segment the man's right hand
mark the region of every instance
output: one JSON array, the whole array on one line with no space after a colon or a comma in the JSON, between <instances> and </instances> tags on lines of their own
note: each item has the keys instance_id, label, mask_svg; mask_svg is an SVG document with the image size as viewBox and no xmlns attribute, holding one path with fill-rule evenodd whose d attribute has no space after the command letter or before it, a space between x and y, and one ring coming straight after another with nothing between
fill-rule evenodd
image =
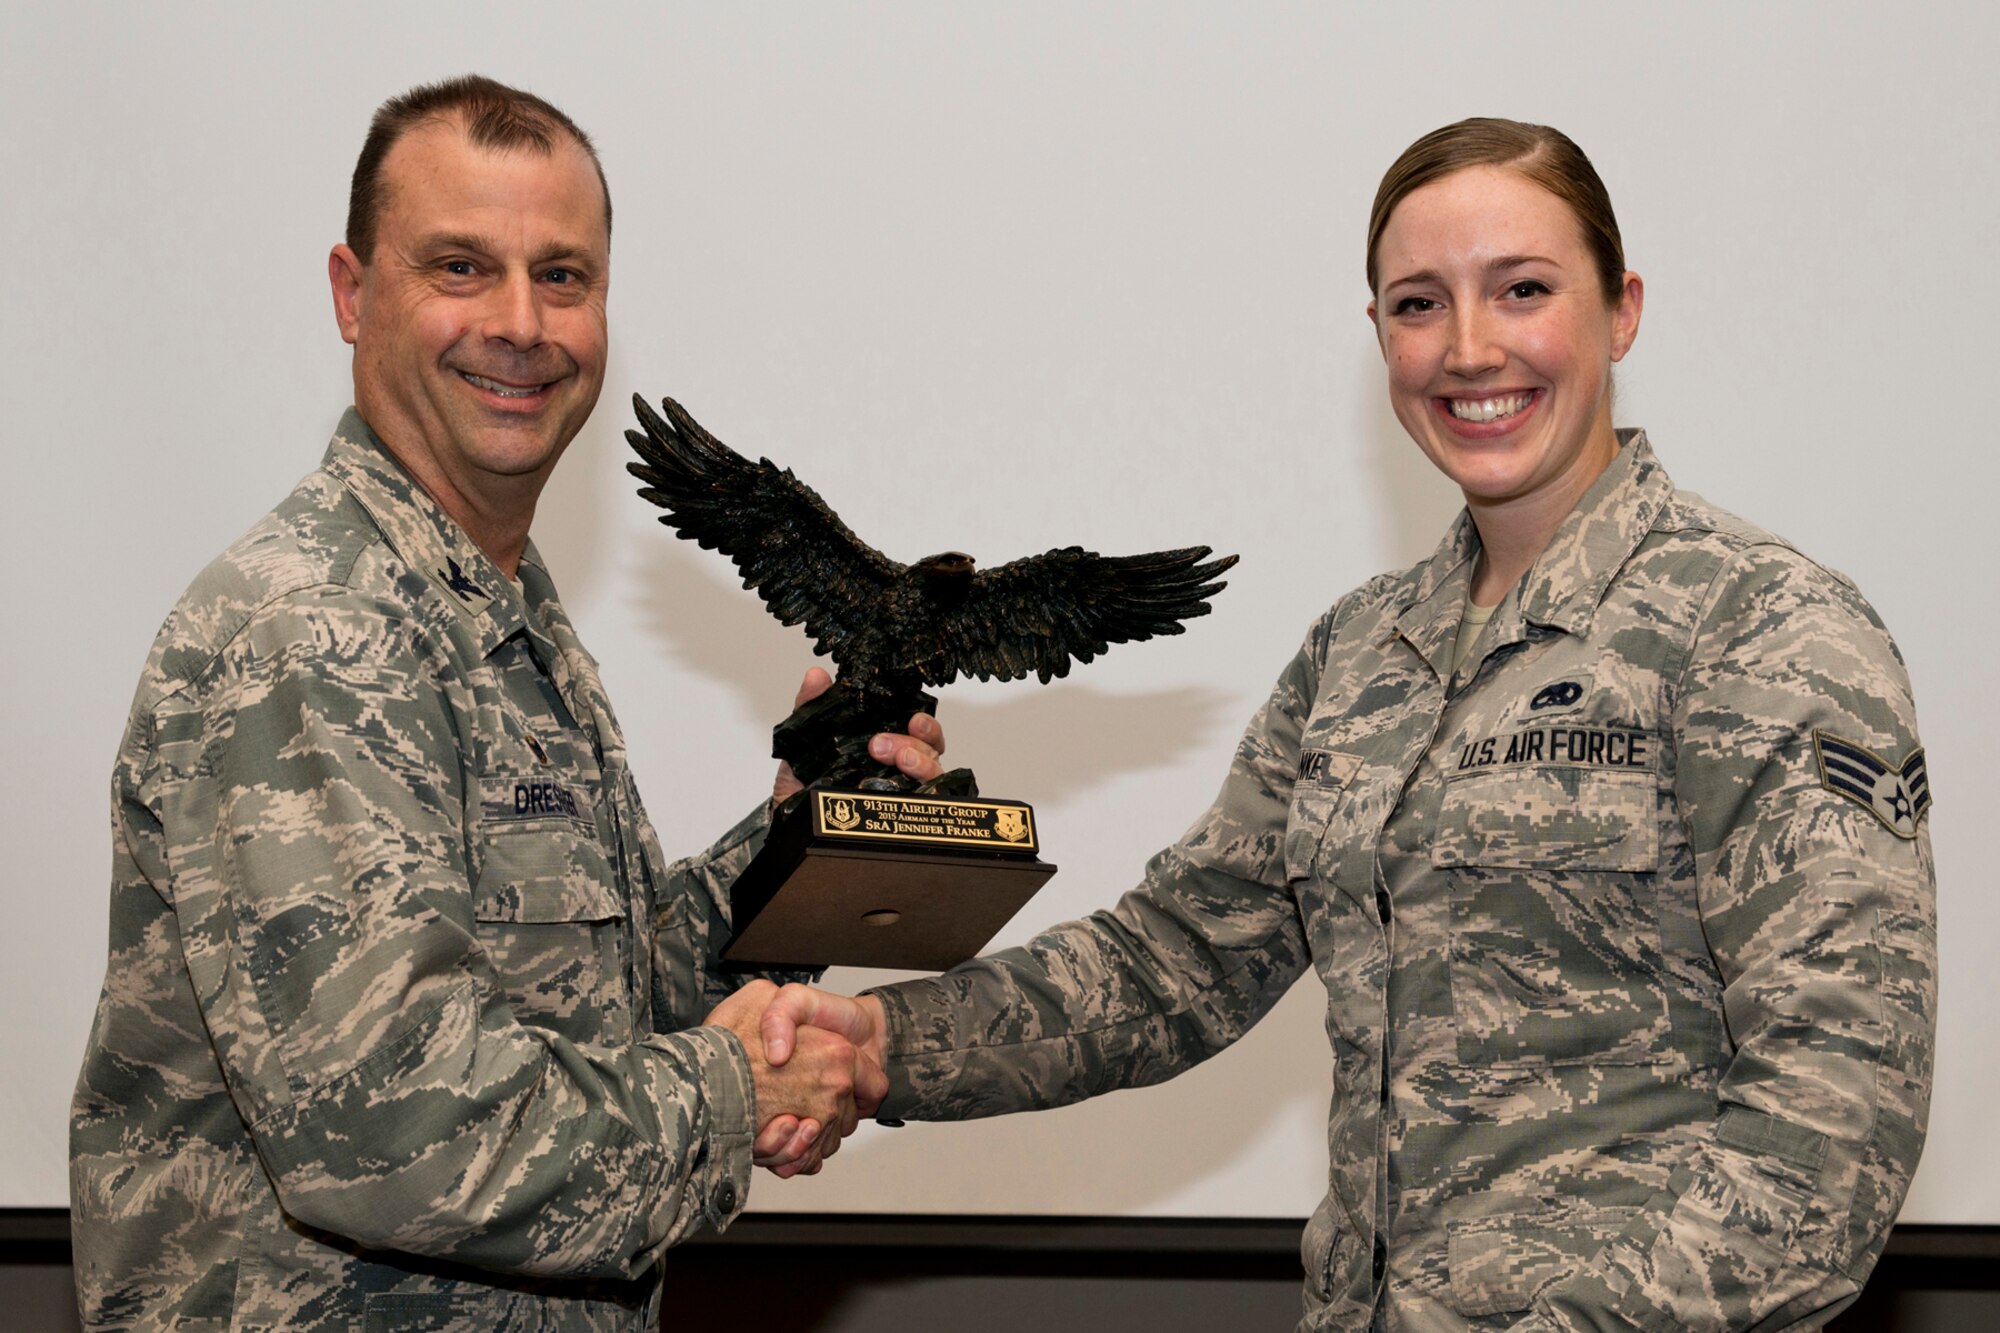
<instances>
[{"instance_id":1,"label":"man's right hand","mask_svg":"<svg viewBox=\"0 0 2000 1333\"><path fill-rule=\"evenodd\" d=\"M712 1010L705 1022L730 1027L740 1038L751 1065L760 1124L752 1159L783 1177L816 1173L863 1116L872 1114L887 1092L887 1081L878 1061L865 1055L847 1035L816 1026L798 1027L796 1018L778 1025L786 1036L781 1048L769 1051L761 1028L770 1005L782 994L772 982L757 979L736 992ZM787 992L809 988L788 985ZM829 1011L829 1022L841 1016Z\"/></svg>"}]
</instances>

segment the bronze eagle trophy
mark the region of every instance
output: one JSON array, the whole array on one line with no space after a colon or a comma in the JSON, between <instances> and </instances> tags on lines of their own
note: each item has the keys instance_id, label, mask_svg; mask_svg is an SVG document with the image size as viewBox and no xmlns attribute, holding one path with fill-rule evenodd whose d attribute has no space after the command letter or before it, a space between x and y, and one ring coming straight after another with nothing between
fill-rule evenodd
<instances>
[{"instance_id":1,"label":"bronze eagle trophy","mask_svg":"<svg viewBox=\"0 0 2000 1333\"><path fill-rule=\"evenodd\" d=\"M1205 545L1115 558L1069 546L980 571L971 556L951 551L902 565L857 538L811 487L765 458L752 463L707 433L673 398L663 400L664 420L635 393L634 406L645 431L628 430L625 436L643 461L628 463L628 471L645 484L638 494L666 511L659 520L685 538L728 556L782 624L800 625L838 668L834 686L777 727L774 750L806 785L909 790L912 782L868 758L866 742L877 731L902 731L913 714L936 706L923 686L941 686L962 675L1004 680L1036 675L1044 683L1107 650L1110 644L1183 632L1183 620L1209 613L1208 600L1227 585L1215 579L1237 561L1233 554L1210 561ZM969 772L960 768L926 785L925 791L968 796Z\"/></svg>"},{"instance_id":2,"label":"bronze eagle trophy","mask_svg":"<svg viewBox=\"0 0 2000 1333\"><path fill-rule=\"evenodd\" d=\"M1065 676L1073 660L1088 661L1114 643L1182 632L1185 619L1205 614L1235 556L1210 560L1207 546L1111 558L1070 546L981 571L970 556L953 551L901 565L860 540L806 483L764 458L753 463L712 437L672 398L656 413L635 394L640 430L625 432L640 460L627 465L666 524L682 537L725 554L782 624L800 625L837 667L834 685L777 725L773 750L806 786L776 811L764 846L731 887L732 936L723 957L742 966L856 965L942 969L975 954L1056 868L1039 860L1032 808L1022 802L980 796L970 770L958 768L922 785L866 754L873 733L901 731L915 712L934 712L936 699L924 690L967 675L988 679Z\"/></svg>"}]
</instances>

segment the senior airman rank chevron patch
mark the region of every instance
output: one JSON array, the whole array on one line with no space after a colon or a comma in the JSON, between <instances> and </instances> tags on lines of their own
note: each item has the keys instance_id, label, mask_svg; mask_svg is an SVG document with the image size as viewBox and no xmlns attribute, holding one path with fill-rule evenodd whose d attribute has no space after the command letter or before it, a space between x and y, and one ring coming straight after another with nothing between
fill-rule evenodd
<instances>
[{"instance_id":1,"label":"senior airman rank chevron patch","mask_svg":"<svg viewBox=\"0 0 2000 1333\"><path fill-rule=\"evenodd\" d=\"M1899 838L1915 839L1920 822L1932 803L1923 748L1916 748L1898 765L1892 765L1862 746L1816 729L1812 735L1823 786L1867 808Z\"/></svg>"}]
</instances>

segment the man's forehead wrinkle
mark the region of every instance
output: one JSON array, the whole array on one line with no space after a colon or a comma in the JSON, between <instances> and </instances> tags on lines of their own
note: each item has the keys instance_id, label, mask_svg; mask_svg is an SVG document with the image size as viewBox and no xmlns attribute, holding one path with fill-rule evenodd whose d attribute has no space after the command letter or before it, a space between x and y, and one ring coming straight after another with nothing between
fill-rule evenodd
<instances>
[{"instance_id":1,"label":"man's forehead wrinkle","mask_svg":"<svg viewBox=\"0 0 2000 1333\"><path fill-rule=\"evenodd\" d=\"M495 185L519 173L509 169L523 162L559 162L576 170L576 199L588 192L596 218L589 228L601 236L581 243L570 237L574 252L595 257L599 265L610 257L610 196L600 167L584 143L567 132L555 132L544 145L526 137L507 142L481 142L464 114L441 112L414 123L392 144L380 171L380 209L378 215L386 225L398 211L407 216L413 192L426 192L417 207L434 218L438 209L462 215L496 202ZM513 203L500 195L500 207ZM388 227L378 228L378 241Z\"/></svg>"},{"instance_id":2,"label":"man's forehead wrinkle","mask_svg":"<svg viewBox=\"0 0 2000 1333\"><path fill-rule=\"evenodd\" d=\"M608 237L580 235L571 220L489 196L476 179L468 196L454 198L434 188L424 202L424 210L413 218L393 195L385 211L380 239L406 255L434 257L441 251L460 249L496 260L525 252L528 263L537 265L566 260L601 266L608 260ZM411 182L419 194L423 192L424 181Z\"/></svg>"}]
</instances>

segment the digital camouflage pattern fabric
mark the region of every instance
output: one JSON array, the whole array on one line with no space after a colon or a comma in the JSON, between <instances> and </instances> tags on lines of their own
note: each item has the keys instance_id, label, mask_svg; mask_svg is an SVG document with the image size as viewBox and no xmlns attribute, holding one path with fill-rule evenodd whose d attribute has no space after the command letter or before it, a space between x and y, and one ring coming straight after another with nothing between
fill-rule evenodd
<instances>
[{"instance_id":1,"label":"digital camouflage pattern fabric","mask_svg":"<svg viewBox=\"0 0 2000 1333\"><path fill-rule=\"evenodd\" d=\"M140 684L113 778L114 853L109 968L72 1111L72 1198L77 1284L89 1329L654 1329L659 1252L701 1224L726 1225L747 1197L754 1107L750 1068L734 1034L695 1023L730 990L711 958L726 937L726 889L763 837L755 815L700 859L669 866L633 786L617 721L531 544L517 590L348 412L318 471L198 578L160 631Z\"/></svg>"},{"instance_id":2,"label":"digital camouflage pattern fabric","mask_svg":"<svg viewBox=\"0 0 2000 1333\"><path fill-rule=\"evenodd\" d=\"M884 988L894 1086L884 1116L957 1118L1045 1107L1168 1077L1228 1046L1310 967L1324 984L1334 1071L1328 1192L1305 1233L1305 1329L1766 1329L1818 1323L1851 1301L1878 1256L1917 1162L1927 1122L1936 993L1935 891L1926 820L1860 800L1824 775L1814 736L1830 734L1883 759L1890 780L1922 774L1910 689L1896 647L1854 586L1770 536L1674 488L1640 434L1625 431L1621 452L1496 613L1462 675L1449 666L1478 538L1464 516L1428 561L1352 592L1316 624L1244 737L1217 802L1116 907L935 979Z\"/></svg>"}]
</instances>

